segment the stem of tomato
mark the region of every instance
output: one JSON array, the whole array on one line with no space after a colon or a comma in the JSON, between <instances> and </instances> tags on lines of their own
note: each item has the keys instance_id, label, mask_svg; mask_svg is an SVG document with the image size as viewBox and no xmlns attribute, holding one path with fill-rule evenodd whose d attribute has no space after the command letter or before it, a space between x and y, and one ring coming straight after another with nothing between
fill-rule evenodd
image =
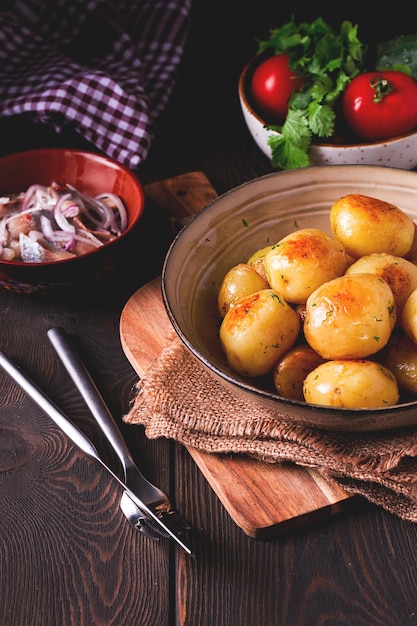
<instances>
[{"instance_id":1,"label":"stem of tomato","mask_svg":"<svg viewBox=\"0 0 417 626\"><path fill-rule=\"evenodd\" d=\"M378 77L371 80L370 85L374 91L373 103L377 103L382 101L384 97L388 95L392 92L393 88L391 83L387 79L382 77Z\"/></svg>"}]
</instances>

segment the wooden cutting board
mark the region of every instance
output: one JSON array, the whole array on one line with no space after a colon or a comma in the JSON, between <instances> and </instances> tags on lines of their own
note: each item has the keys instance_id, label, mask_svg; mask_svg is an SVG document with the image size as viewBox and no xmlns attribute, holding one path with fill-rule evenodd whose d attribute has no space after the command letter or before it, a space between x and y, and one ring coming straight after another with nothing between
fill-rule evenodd
<instances>
[{"instance_id":1,"label":"wooden cutting board","mask_svg":"<svg viewBox=\"0 0 417 626\"><path fill-rule=\"evenodd\" d=\"M350 507L357 498L346 493L334 482L326 481L316 472L289 463L281 464L264 463L242 455L225 455L204 453L188 446L188 451L236 524L248 535L255 538L266 538L321 519L325 519ZM141 288L130 297L121 314L120 327L121 344L126 355L139 377L143 377L151 364L157 359L173 332L162 301L159 277ZM145 189L148 196L167 211L175 225L179 226L216 197L216 193L203 173L194 172L148 185Z\"/></svg>"}]
</instances>

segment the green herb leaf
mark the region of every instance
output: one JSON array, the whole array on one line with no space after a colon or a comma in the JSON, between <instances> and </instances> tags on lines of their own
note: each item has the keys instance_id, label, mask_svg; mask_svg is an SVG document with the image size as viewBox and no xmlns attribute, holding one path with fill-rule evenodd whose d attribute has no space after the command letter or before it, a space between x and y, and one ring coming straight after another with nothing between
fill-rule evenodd
<instances>
[{"instance_id":1,"label":"green herb leaf","mask_svg":"<svg viewBox=\"0 0 417 626\"><path fill-rule=\"evenodd\" d=\"M315 100L311 102L308 108L308 123L311 130L314 134L320 137L330 137L333 135L335 123L335 111L330 106L321 104Z\"/></svg>"},{"instance_id":2,"label":"green herb leaf","mask_svg":"<svg viewBox=\"0 0 417 626\"><path fill-rule=\"evenodd\" d=\"M279 28L271 30L269 39L258 42L258 52L270 49L276 54L288 53L290 68L299 75L303 81L301 89L293 93L289 102L289 111L282 127L266 126L269 130L274 130L280 134L269 138L268 142L272 151L271 166L286 169L308 166L309 162L309 152L311 144L315 139L332 137L335 129L335 105L349 82L357 75L363 71L367 49L366 45L360 41L357 34L358 26L344 20L338 33L320 17L310 23L305 22L297 25L293 18Z\"/></svg>"},{"instance_id":3,"label":"green herb leaf","mask_svg":"<svg viewBox=\"0 0 417 626\"><path fill-rule=\"evenodd\" d=\"M312 135L307 118L303 111L291 109L288 113L285 122L282 127L270 127L270 129L275 131L280 134L269 136L268 143L272 151L272 158L271 163L273 167L281 167L281 163L284 162L288 164L288 169L292 169L309 165L309 159L308 154L311 143Z\"/></svg>"}]
</instances>

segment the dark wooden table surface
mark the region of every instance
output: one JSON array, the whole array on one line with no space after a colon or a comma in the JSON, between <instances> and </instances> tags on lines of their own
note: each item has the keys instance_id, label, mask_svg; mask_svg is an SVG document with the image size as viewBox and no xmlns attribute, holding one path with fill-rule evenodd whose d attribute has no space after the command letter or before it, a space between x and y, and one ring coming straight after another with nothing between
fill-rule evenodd
<instances>
[{"instance_id":1,"label":"dark wooden table surface","mask_svg":"<svg viewBox=\"0 0 417 626\"><path fill-rule=\"evenodd\" d=\"M118 275L83 291L49 296L25 296L3 290L0 294L0 348L13 358L94 441L108 463L116 461L50 346L45 332L52 326L63 326L74 338L110 406L136 460L147 476L165 490L192 526L193 559L170 541L153 542L130 527L119 508L121 489L99 465L77 450L64 434L1 372L0 378L0 626L301 626L322 625L405 626L417 623L417 527L363 501L355 509L272 540L251 539L234 523L185 449L169 440L148 441L141 428L122 424L122 415L127 412L137 378L121 347L119 333L120 314L131 293L160 273L162 260L172 235L165 213L149 201L143 223L143 230L132 250L126 250L126 260ZM150 156L137 172L144 184L191 171L204 171L218 193L272 171L269 163L249 137L242 120L236 93L238 69L255 49L253 42L259 23L251 23L249 9L232 46L227 36L233 23L214 19L208 7L196 13L184 62L171 102L163 117ZM7 121L1 148L2 153L36 145L83 144L79 137L57 137L20 119L15 128ZM210 51L209 46L218 46L215 56ZM143 246L152 244L150 255Z\"/></svg>"}]
</instances>

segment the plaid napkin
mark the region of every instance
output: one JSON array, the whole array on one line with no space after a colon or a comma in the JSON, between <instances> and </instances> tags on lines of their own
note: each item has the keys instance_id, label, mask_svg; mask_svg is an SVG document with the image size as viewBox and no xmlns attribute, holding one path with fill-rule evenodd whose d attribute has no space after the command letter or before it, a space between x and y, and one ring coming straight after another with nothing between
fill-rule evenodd
<instances>
[{"instance_id":1,"label":"plaid napkin","mask_svg":"<svg viewBox=\"0 0 417 626\"><path fill-rule=\"evenodd\" d=\"M137 392L129 412L123 417L126 423L142 425L148 438L153 439L165 437L206 452L246 454L265 462L276 463L291 461L301 466L314 468L325 478L332 478L347 492L361 495L407 521L417 522L417 427L401 428L389 431L353 433L322 431L291 423L279 414L279 409L267 409L249 401L242 402L241 398L218 382L194 359L177 338L173 337L159 358L137 385Z\"/></svg>"},{"instance_id":2,"label":"plaid napkin","mask_svg":"<svg viewBox=\"0 0 417 626\"><path fill-rule=\"evenodd\" d=\"M153 136L157 119L167 103L173 89L188 31L191 0L123 0L115 2L99 0L18 0L6 3L9 9L0 11L0 116L30 114L35 121L50 124L58 133L70 123L76 132L109 156L133 169L147 157Z\"/></svg>"}]
</instances>

